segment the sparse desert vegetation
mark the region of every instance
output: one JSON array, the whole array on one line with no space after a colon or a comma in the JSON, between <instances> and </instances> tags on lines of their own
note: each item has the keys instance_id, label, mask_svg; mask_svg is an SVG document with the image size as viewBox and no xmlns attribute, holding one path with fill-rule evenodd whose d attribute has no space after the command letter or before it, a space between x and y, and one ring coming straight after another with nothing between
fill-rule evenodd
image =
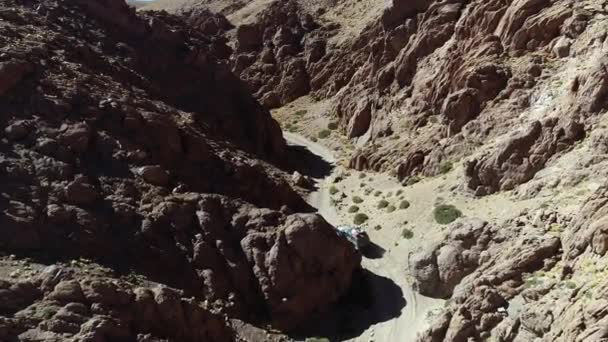
<instances>
[{"instance_id":1,"label":"sparse desert vegetation","mask_svg":"<svg viewBox=\"0 0 608 342\"><path fill-rule=\"evenodd\" d=\"M420 182L421 180L422 179L418 176L412 176L407 179L406 184L408 186L410 186Z\"/></svg>"},{"instance_id":2,"label":"sparse desert vegetation","mask_svg":"<svg viewBox=\"0 0 608 342\"><path fill-rule=\"evenodd\" d=\"M362 213L357 213L354 217L353 222L354 224L359 225L360 225L368 221L369 217L366 214Z\"/></svg>"},{"instance_id":3,"label":"sparse desert vegetation","mask_svg":"<svg viewBox=\"0 0 608 342\"><path fill-rule=\"evenodd\" d=\"M449 161L445 161L447 162L443 162L440 166L440 174L445 174L450 172L453 168L453 163Z\"/></svg>"},{"instance_id":4,"label":"sparse desert vegetation","mask_svg":"<svg viewBox=\"0 0 608 342\"><path fill-rule=\"evenodd\" d=\"M462 212L453 205L441 204L436 207L433 211L433 215L437 223L444 225L451 223L462 216Z\"/></svg>"},{"instance_id":5,"label":"sparse desert vegetation","mask_svg":"<svg viewBox=\"0 0 608 342\"><path fill-rule=\"evenodd\" d=\"M331 131L326 129L319 131L318 136L319 139L324 139L328 138L331 134Z\"/></svg>"},{"instance_id":6,"label":"sparse desert vegetation","mask_svg":"<svg viewBox=\"0 0 608 342\"><path fill-rule=\"evenodd\" d=\"M331 187L330 185L329 192L332 196L333 195L337 194L339 191L337 187L333 185Z\"/></svg>"},{"instance_id":7,"label":"sparse desert vegetation","mask_svg":"<svg viewBox=\"0 0 608 342\"><path fill-rule=\"evenodd\" d=\"M399 205L399 209L408 209L410 206L410 202L406 200L402 200Z\"/></svg>"},{"instance_id":8,"label":"sparse desert vegetation","mask_svg":"<svg viewBox=\"0 0 608 342\"><path fill-rule=\"evenodd\" d=\"M414 237L414 233L409 229L404 227L401 234L403 238L408 239L412 239Z\"/></svg>"},{"instance_id":9,"label":"sparse desert vegetation","mask_svg":"<svg viewBox=\"0 0 608 342\"><path fill-rule=\"evenodd\" d=\"M378 209L382 209L386 208L389 204L389 202L388 201L383 199L378 202L377 207Z\"/></svg>"}]
</instances>

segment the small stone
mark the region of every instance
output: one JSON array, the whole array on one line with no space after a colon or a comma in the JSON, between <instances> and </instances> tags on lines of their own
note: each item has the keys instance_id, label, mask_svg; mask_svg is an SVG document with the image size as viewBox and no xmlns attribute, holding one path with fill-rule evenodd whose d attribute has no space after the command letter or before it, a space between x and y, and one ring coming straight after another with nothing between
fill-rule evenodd
<instances>
[{"instance_id":1,"label":"small stone","mask_svg":"<svg viewBox=\"0 0 608 342\"><path fill-rule=\"evenodd\" d=\"M169 175L162 167L158 166L145 166L137 169L137 174L141 176L146 182L154 185L163 186L167 185L169 181Z\"/></svg>"},{"instance_id":2,"label":"small stone","mask_svg":"<svg viewBox=\"0 0 608 342\"><path fill-rule=\"evenodd\" d=\"M11 140L20 140L24 138L29 134L30 130L29 126L28 125L25 121L18 121L5 128L5 132L7 137Z\"/></svg>"},{"instance_id":3,"label":"small stone","mask_svg":"<svg viewBox=\"0 0 608 342\"><path fill-rule=\"evenodd\" d=\"M92 133L91 129L88 124L84 123L81 123L66 127L65 131L62 135L62 141L69 147L74 151L81 153L85 152L88 148L89 145L92 138ZM61 127L64 128L64 126Z\"/></svg>"},{"instance_id":4,"label":"small stone","mask_svg":"<svg viewBox=\"0 0 608 342\"><path fill-rule=\"evenodd\" d=\"M47 218L48 216L50 222L55 223L63 223L69 220L70 216L69 212L66 211L64 207L56 204L51 204L47 206Z\"/></svg>"},{"instance_id":5,"label":"small stone","mask_svg":"<svg viewBox=\"0 0 608 342\"><path fill-rule=\"evenodd\" d=\"M570 39L563 37L562 37L558 39L553 48L553 52L556 57L560 58L564 58L570 56L571 41Z\"/></svg>"},{"instance_id":6,"label":"small stone","mask_svg":"<svg viewBox=\"0 0 608 342\"><path fill-rule=\"evenodd\" d=\"M83 302L84 298L80 284L74 280L69 281L63 281L56 285L53 291L49 296L49 298L62 302Z\"/></svg>"},{"instance_id":7,"label":"small stone","mask_svg":"<svg viewBox=\"0 0 608 342\"><path fill-rule=\"evenodd\" d=\"M65 191L67 200L74 204L90 204L96 201L99 196L97 190L90 184L85 183L81 181L74 181L67 186Z\"/></svg>"}]
</instances>

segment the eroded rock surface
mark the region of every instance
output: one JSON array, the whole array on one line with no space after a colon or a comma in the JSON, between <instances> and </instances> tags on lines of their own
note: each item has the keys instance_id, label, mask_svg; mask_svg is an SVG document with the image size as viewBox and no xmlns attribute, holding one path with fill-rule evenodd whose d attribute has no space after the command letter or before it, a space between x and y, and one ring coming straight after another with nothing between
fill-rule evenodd
<instances>
[{"instance_id":1,"label":"eroded rock surface","mask_svg":"<svg viewBox=\"0 0 608 342\"><path fill-rule=\"evenodd\" d=\"M300 326L313 312L324 311L348 289L353 272L359 267L360 256L332 227L313 211L289 184L290 175L275 167L286 164L287 148L278 124L250 94L245 84L232 74L225 58L230 50L216 32L228 29L227 23L208 13L188 12L189 20L165 13L137 14L121 0L19 1L1 1L0 104L4 114L0 118L0 247L3 252L50 265L59 265L59 261L86 258L115 271L97 282L78 272L69 278L62 272L37 276L22 284L16 281L1 282L0 339L30 341L161 341L229 341L235 338L226 318L235 318L288 330ZM140 288L116 279L125 272L145 279ZM10 277L0 271L0 278Z\"/></svg>"},{"instance_id":2,"label":"eroded rock surface","mask_svg":"<svg viewBox=\"0 0 608 342\"><path fill-rule=\"evenodd\" d=\"M206 6L228 16L237 28L224 36L232 40L235 48L231 58L233 68L267 108L279 107L303 95L328 102L331 108L324 115L337 124L340 131L361 147L351 155L350 166L357 169L392 172L402 181L415 176L434 176L440 173L442 163L465 160L476 164L464 183L474 194L485 195L515 187L532 179L538 171L566 152L585 136L586 129L606 107L605 30L601 25L602 7L592 0L572 4L566 1L490 1L469 3L464 1L396 1L370 7L382 9L377 16L352 15L367 22L359 26L360 31L351 32L348 27L349 19L342 1L290 1L284 2L254 3L255 11L240 2L234 6L219 6L217 1L208 1ZM506 138L513 141L490 146L483 161L471 153L481 145ZM512 155L512 146L523 144L520 137L509 137L515 129L521 131L520 135L534 135ZM569 68L564 65L570 57L579 59L587 67ZM560 82L569 84L557 84L552 75L562 73ZM151 8L174 8L161 2Z\"/></svg>"}]
</instances>

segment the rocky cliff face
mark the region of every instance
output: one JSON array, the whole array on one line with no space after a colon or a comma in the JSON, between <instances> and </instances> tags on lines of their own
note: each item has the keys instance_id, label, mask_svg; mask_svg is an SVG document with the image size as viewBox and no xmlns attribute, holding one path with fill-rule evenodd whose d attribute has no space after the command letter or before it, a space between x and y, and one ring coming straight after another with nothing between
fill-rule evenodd
<instances>
[{"instance_id":1,"label":"rocky cliff face","mask_svg":"<svg viewBox=\"0 0 608 342\"><path fill-rule=\"evenodd\" d=\"M440 244L416 255L410 261L410 266L420 291L430 296L451 298L444 313L435 320L433 327L420 336L420 341L465 341L470 338L483 340L518 341L538 339L545 341L599 341L606 338L606 284L603 274L605 270L605 232L603 220L605 209L605 188L601 187L584 205L580 214L575 217L566 217L550 210L541 210L534 213L524 213L500 227L494 227L478 220L463 221L456 224L448 237Z\"/></svg>"},{"instance_id":2,"label":"rocky cliff face","mask_svg":"<svg viewBox=\"0 0 608 342\"><path fill-rule=\"evenodd\" d=\"M284 172L272 165L284 165L288 154L279 126L224 63L230 52L223 39L214 35L227 22L193 13L189 21L165 13L137 14L121 0L7 1L0 2L0 101L2 130L0 144L0 246L4 256L0 286L0 339L28 341L113 341L122 340L229 341L235 338L226 318L238 318L290 330L305 321L312 312L323 310L346 290L361 258L319 215L293 213L311 210L287 181ZM99 274L80 269L78 259L89 260L110 271Z\"/></svg>"},{"instance_id":3,"label":"rocky cliff face","mask_svg":"<svg viewBox=\"0 0 608 342\"><path fill-rule=\"evenodd\" d=\"M608 27L606 23L608 8L603 1L496 0L482 1L393 1L386 5L366 5L343 1L294 1L257 3L256 16L243 17L242 5L221 10L238 28L222 33L233 42L232 67L267 108L279 107L303 95L328 103L330 110L321 115L338 124L339 131L359 148L349 157L351 169L390 172L403 181L442 174L444 165L461 164L460 189L476 197L511 191L511 196L523 200L570 189L582 179L592 177L599 188L581 207L579 216L561 215L559 206L512 214L512 220L490 223L470 218L450 226L444 239L410 258L408 267L419 291L427 296L450 299L444 313L420 339L426 341L498 340L503 341L598 341L606 338L606 284L603 272L606 251L604 219L606 132L604 122L608 105ZM349 6L377 15L357 14L355 28L348 27Z\"/></svg>"},{"instance_id":4,"label":"rocky cliff face","mask_svg":"<svg viewBox=\"0 0 608 342\"><path fill-rule=\"evenodd\" d=\"M600 80L603 76L585 71L563 70L557 61L569 55L595 54L604 40L601 28L585 30L588 25L602 25L589 19L593 17L579 2L572 8L568 2L534 1L490 2L444 2L422 1L417 9L397 3L385 11L382 21L373 26L382 33L375 41L371 41L365 54L370 57L360 68L348 85L339 92L336 111L344 128L353 128L358 121L362 128L346 130L350 137L357 137L369 133L366 138L381 145L383 140L393 135L407 135L411 137L396 147L374 149L365 147L353 157L351 167L394 171L401 180L416 174L435 175L441 162L465 158L480 142L486 144L494 139L503 141L467 167L467 187L480 194L509 189L530 179L551 158L584 137L583 121L586 115L596 112L583 103L604 103ZM566 84L558 91L544 89L551 74L563 71L567 82L582 81L593 88L585 91ZM533 112L553 100L545 98L557 93L564 97L557 108L540 108L543 114L535 116ZM505 137L509 127L522 126L523 133ZM389 45L382 42L393 41L398 33L401 45ZM581 45L570 47L572 40L577 40Z\"/></svg>"},{"instance_id":5,"label":"rocky cliff face","mask_svg":"<svg viewBox=\"0 0 608 342\"><path fill-rule=\"evenodd\" d=\"M248 85L258 99L268 108L279 107L307 93L318 99L330 99L332 110L325 114L338 123L341 132L362 146L351 158L351 168L393 172L402 180L417 175L436 176L442 163L471 157L481 142L501 142L473 160L468 168L465 186L479 195L510 189L529 180L555 156L561 154L585 136L585 124L592 124L594 115L606 107L605 73L600 55L605 43L605 29L598 15L605 9L593 0L572 3L568 1L417 1L413 3L395 0L374 19L360 25L363 29L353 36L339 13L346 4L341 2L304 2L294 1L257 4L257 16L244 18L240 6L222 11L239 26L230 36L235 47L232 57L233 69ZM562 64L569 56L585 62L585 68ZM521 127L521 133L513 133L512 126Z\"/></svg>"}]
</instances>

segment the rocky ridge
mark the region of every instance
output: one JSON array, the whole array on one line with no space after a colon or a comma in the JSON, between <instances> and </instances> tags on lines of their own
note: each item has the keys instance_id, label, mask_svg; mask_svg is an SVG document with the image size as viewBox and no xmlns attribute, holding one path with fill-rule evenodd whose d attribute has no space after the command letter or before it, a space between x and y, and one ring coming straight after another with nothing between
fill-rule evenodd
<instances>
[{"instance_id":1,"label":"rocky ridge","mask_svg":"<svg viewBox=\"0 0 608 342\"><path fill-rule=\"evenodd\" d=\"M280 106L309 93L314 99L331 101L331 110L325 115L338 123L341 132L362 148L351 156L351 168L391 172L402 180L417 175L432 176L438 174L441 163L470 158L481 142L504 141L471 162L464 186L479 195L510 189L529 180L555 156L560 155L586 135L582 126L594 123L594 115L606 107L603 58L584 58L596 55L605 43L604 30L601 18L607 10L595 1L512 1L506 2L418 1L412 4L396 0L355 36L341 39L346 28L328 14L341 3L292 1L258 4L259 14L234 30L227 34L235 48L231 57L233 70L247 83L254 94L268 109ZM585 67L573 68L560 63L570 58L586 60ZM548 90L556 80L554 74L569 80L556 90ZM508 136L513 125L522 126L522 132ZM221 12L232 17L241 7ZM541 102L554 102L560 102L553 109ZM154 8L166 8L161 0Z\"/></svg>"},{"instance_id":2,"label":"rocky ridge","mask_svg":"<svg viewBox=\"0 0 608 342\"><path fill-rule=\"evenodd\" d=\"M323 311L346 291L361 258L349 243L338 237L331 226L312 211L289 182L289 176L275 165L286 168L288 152L279 126L225 65L230 49L223 38L214 34L227 23L218 18L202 21L194 14L190 21L164 13L137 14L121 0L10 1L2 1L0 33L0 105L1 109L0 173L4 181L0 183L0 247L11 259L30 260L43 266L25 273L19 264L1 268L0 339L31 341L111 341L122 340L229 341L237 338L226 318L235 318L288 330L305 322L315 312ZM63 265L63 260L87 259L112 270L97 276ZM144 282L133 282L122 278L130 273Z\"/></svg>"}]
</instances>

